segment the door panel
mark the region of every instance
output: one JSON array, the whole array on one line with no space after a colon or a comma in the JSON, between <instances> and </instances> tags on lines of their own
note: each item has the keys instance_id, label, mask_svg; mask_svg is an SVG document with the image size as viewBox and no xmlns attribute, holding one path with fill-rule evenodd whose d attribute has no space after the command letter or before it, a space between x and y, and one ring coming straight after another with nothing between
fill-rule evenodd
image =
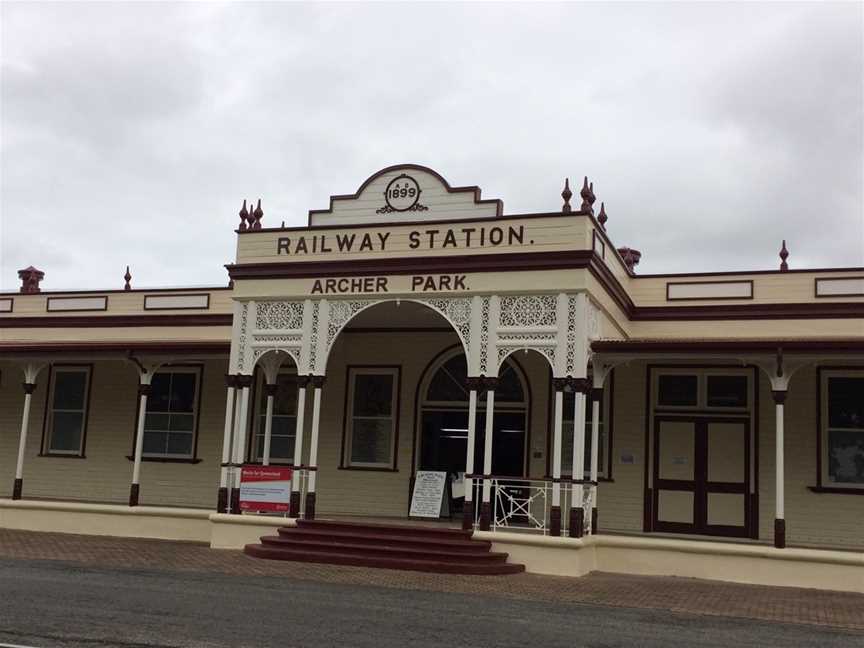
<instances>
[{"instance_id":1,"label":"door panel","mask_svg":"<svg viewBox=\"0 0 864 648\"><path fill-rule=\"evenodd\" d=\"M745 462L746 448L743 434L746 427L744 423L727 423L707 422L707 479L711 482L718 482L743 483L746 477L747 467Z\"/></svg>"},{"instance_id":2,"label":"door panel","mask_svg":"<svg viewBox=\"0 0 864 648\"><path fill-rule=\"evenodd\" d=\"M749 528L750 514L750 466L749 421L745 419L721 419L704 417L678 418L656 417L654 429L654 498L653 527L656 531L745 537Z\"/></svg>"},{"instance_id":3,"label":"door panel","mask_svg":"<svg viewBox=\"0 0 864 648\"><path fill-rule=\"evenodd\" d=\"M658 520L661 522L692 525L694 524L694 493L690 491L660 490L658 496Z\"/></svg>"},{"instance_id":4,"label":"door panel","mask_svg":"<svg viewBox=\"0 0 864 648\"><path fill-rule=\"evenodd\" d=\"M695 439L695 424L691 422L663 422L662 427L657 428L660 440L658 457L659 461L658 478L666 480L694 480Z\"/></svg>"},{"instance_id":5,"label":"door panel","mask_svg":"<svg viewBox=\"0 0 864 648\"><path fill-rule=\"evenodd\" d=\"M745 495L741 494L719 493L709 493L707 495L707 526L744 527L746 520L745 512L746 508Z\"/></svg>"}]
</instances>

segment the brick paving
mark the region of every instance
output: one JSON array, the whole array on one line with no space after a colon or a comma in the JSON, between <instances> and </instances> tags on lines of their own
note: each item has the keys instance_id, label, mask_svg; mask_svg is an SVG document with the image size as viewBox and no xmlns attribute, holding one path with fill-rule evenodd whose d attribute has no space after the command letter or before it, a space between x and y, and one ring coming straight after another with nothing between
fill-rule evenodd
<instances>
[{"instance_id":1,"label":"brick paving","mask_svg":"<svg viewBox=\"0 0 864 648\"><path fill-rule=\"evenodd\" d=\"M685 578L634 576L594 572L580 579L530 574L487 577L432 574L390 570L264 560L248 557L239 551L211 549L204 544L140 539L116 538L0 529L0 559L52 560L90 565L97 568L141 569L183 572L205 572L250 577L283 577L333 583L504 597L520 599L664 610L681 613L755 619L764 621L829 626L864 631L864 594L805 589L736 584Z\"/></svg>"}]
</instances>

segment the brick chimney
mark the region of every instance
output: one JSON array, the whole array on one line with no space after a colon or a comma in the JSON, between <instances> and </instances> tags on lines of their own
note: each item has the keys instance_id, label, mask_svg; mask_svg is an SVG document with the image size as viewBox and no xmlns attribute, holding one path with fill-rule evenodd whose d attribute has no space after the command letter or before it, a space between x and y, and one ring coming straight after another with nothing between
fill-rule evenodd
<instances>
[{"instance_id":1,"label":"brick chimney","mask_svg":"<svg viewBox=\"0 0 864 648\"><path fill-rule=\"evenodd\" d=\"M626 266L629 271L635 273L635 266L638 265L642 255L640 251L627 247L622 247L617 249L622 258Z\"/></svg>"},{"instance_id":2,"label":"brick chimney","mask_svg":"<svg viewBox=\"0 0 864 648\"><path fill-rule=\"evenodd\" d=\"M18 271L18 275L22 282L20 289L20 292L24 294L32 294L40 292L39 284L44 277L45 273L32 266Z\"/></svg>"}]
</instances>

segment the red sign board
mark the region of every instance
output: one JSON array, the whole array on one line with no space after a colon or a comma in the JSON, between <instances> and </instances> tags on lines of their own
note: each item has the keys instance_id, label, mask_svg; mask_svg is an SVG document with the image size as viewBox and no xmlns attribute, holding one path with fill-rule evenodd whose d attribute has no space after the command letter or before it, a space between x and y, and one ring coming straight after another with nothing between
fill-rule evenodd
<instances>
[{"instance_id":1,"label":"red sign board","mask_svg":"<svg viewBox=\"0 0 864 648\"><path fill-rule=\"evenodd\" d=\"M273 466L243 466L241 471L240 504L241 511L288 512L290 505L291 484L293 472L292 468Z\"/></svg>"}]
</instances>

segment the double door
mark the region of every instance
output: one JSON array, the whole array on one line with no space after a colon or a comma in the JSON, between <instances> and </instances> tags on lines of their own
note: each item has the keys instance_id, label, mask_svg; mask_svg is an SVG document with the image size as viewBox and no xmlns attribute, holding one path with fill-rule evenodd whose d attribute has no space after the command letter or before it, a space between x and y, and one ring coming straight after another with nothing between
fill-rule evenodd
<instances>
[{"instance_id":1,"label":"double door","mask_svg":"<svg viewBox=\"0 0 864 648\"><path fill-rule=\"evenodd\" d=\"M750 421L743 418L701 418L659 417L655 417L653 458L653 527L656 531L738 537L748 537L751 526L751 478Z\"/></svg>"}]
</instances>

